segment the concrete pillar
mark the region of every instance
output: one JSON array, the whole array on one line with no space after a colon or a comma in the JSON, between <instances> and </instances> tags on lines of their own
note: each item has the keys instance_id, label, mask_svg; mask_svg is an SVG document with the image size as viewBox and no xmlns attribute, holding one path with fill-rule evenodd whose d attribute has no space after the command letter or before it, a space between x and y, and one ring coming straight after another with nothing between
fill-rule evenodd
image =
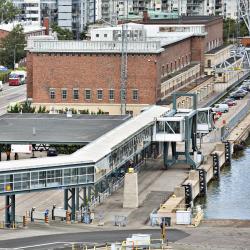
<instances>
[{"instance_id":1,"label":"concrete pillar","mask_svg":"<svg viewBox=\"0 0 250 250\"><path fill-rule=\"evenodd\" d=\"M139 206L138 187L138 177L137 173L126 173L124 183L124 190L123 207L126 208L136 208Z\"/></svg>"}]
</instances>

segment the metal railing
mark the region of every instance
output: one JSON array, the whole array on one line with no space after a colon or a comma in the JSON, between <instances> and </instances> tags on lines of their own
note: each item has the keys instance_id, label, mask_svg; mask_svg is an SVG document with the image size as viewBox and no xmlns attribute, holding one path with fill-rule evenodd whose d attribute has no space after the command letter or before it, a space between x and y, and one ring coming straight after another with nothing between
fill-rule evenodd
<instances>
[{"instance_id":1,"label":"metal railing","mask_svg":"<svg viewBox=\"0 0 250 250\"><path fill-rule=\"evenodd\" d=\"M38 52L105 52L109 51L114 52L122 52L122 42L104 41L65 41L43 40L38 41L34 40L29 40L26 49L31 51ZM132 42L128 42L127 48L128 52L138 53L144 52L148 52L146 53L153 52L151 53L157 52L161 49L161 45L160 41L150 41L138 42L134 41Z\"/></svg>"},{"instance_id":2,"label":"metal railing","mask_svg":"<svg viewBox=\"0 0 250 250\"><path fill-rule=\"evenodd\" d=\"M222 127L221 130L221 136L222 140L225 140L235 126L240 122L248 115L250 108L250 100L248 100L248 101L242 110L235 115L228 123L228 124Z\"/></svg>"}]
</instances>

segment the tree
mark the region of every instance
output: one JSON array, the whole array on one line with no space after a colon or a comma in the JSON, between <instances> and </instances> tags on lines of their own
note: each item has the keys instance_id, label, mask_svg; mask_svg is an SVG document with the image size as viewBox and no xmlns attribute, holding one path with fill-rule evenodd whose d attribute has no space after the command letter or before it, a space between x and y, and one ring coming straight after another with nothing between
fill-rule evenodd
<instances>
[{"instance_id":1,"label":"tree","mask_svg":"<svg viewBox=\"0 0 250 250\"><path fill-rule=\"evenodd\" d=\"M238 36L242 37L248 35L248 31L244 21L241 20L239 24L233 19L228 18L224 20L223 25L223 33L224 41L227 41L234 38L238 38L236 37ZM239 27L239 31L236 30L238 30ZM238 33L239 32L239 35Z\"/></svg>"},{"instance_id":2,"label":"tree","mask_svg":"<svg viewBox=\"0 0 250 250\"><path fill-rule=\"evenodd\" d=\"M60 27L54 23L51 26L52 30L57 33L58 40L73 40L73 35L72 31L68 30L69 29L64 29Z\"/></svg>"},{"instance_id":3,"label":"tree","mask_svg":"<svg viewBox=\"0 0 250 250\"><path fill-rule=\"evenodd\" d=\"M1 64L6 66L10 68L15 66L14 65L14 61L18 62L23 58L24 58L26 54L24 50L25 45L26 41L25 40L25 36L23 32L23 27L20 25L16 25L13 29L6 37L1 40L0 61Z\"/></svg>"},{"instance_id":4,"label":"tree","mask_svg":"<svg viewBox=\"0 0 250 250\"><path fill-rule=\"evenodd\" d=\"M0 0L0 23L7 23L15 19L15 16L20 12L18 8L16 8L10 0Z\"/></svg>"}]
</instances>

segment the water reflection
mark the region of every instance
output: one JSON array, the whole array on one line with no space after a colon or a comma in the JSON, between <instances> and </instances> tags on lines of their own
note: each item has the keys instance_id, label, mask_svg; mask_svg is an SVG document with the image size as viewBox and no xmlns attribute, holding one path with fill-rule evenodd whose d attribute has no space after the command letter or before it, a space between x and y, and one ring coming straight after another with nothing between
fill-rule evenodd
<instances>
[{"instance_id":1,"label":"water reflection","mask_svg":"<svg viewBox=\"0 0 250 250\"><path fill-rule=\"evenodd\" d=\"M224 167L221 172L221 177L219 181L213 181L209 183L207 197L198 200L197 203L204 205L205 218L216 219L250 219L250 153L250 139L247 140L247 146L245 150L241 152L233 159L231 167Z\"/></svg>"}]
</instances>

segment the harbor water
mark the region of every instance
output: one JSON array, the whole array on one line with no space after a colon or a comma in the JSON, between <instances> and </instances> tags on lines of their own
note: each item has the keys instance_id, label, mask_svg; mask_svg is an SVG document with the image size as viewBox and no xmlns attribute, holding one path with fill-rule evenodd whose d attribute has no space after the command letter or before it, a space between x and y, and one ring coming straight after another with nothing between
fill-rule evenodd
<instances>
[{"instance_id":1,"label":"harbor water","mask_svg":"<svg viewBox=\"0 0 250 250\"><path fill-rule=\"evenodd\" d=\"M209 184L206 197L198 200L196 204L202 204L204 209L204 217L207 219L233 219L250 220L250 153L250 138L248 138L247 143L245 150L240 152L233 158L231 166L224 167L221 171L221 175L220 180L213 181Z\"/></svg>"}]
</instances>

